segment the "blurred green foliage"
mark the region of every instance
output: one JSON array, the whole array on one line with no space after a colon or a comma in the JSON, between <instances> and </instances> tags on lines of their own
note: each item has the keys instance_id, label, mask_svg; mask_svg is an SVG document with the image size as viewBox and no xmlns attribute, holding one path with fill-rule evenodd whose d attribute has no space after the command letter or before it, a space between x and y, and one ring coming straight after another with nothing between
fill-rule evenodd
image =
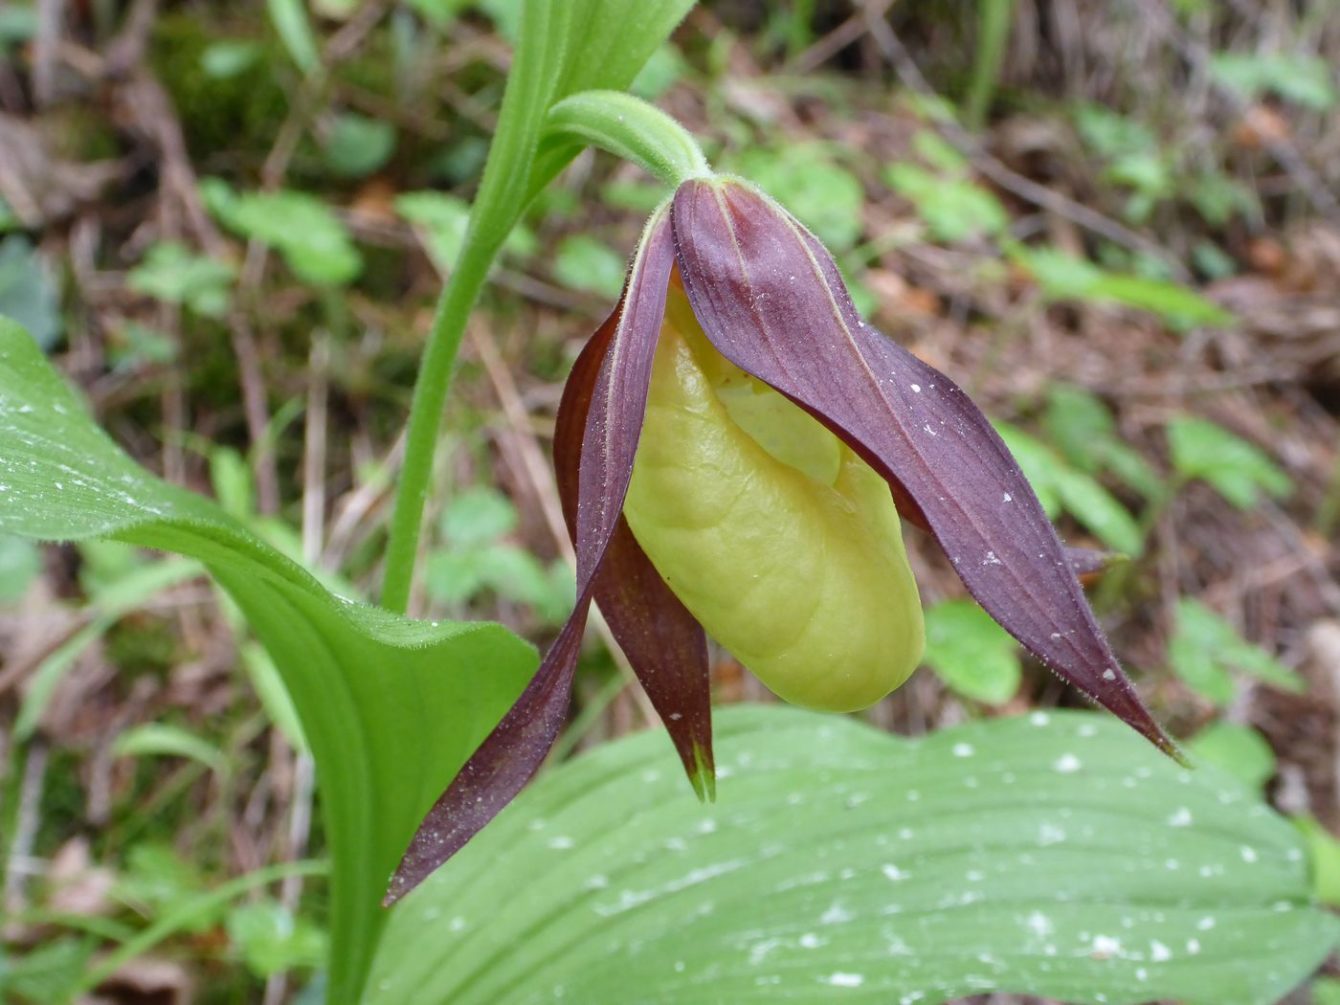
<instances>
[{"instance_id":1,"label":"blurred green foliage","mask_svg":"<svg viewBox=\"0 0 1340 1005\"><path fill-rule=\"evenodd\" d=\"M1169 423L1168 436L1174 468L1186 479L1199 479L1208 483L1238 509L1250 509L1266 498L1283 499L1294 490L1290 477L1260 449L1207 419L1185 415Z\"/></svg>"},{"instance_id":2,"label":"blurred green foliage","mask_svg":"<svg viewBox=\"0 0 1340 1005\"><path fill-rule=\"evenodd\" d=\"M425 584L432 599L452 606L474 601L487 591L504 600L529 606L542 625L559 625L567 617L575 598L575 582L571 571L562 560L544 564L533 553L506 540L517 528L518 514L512 501L490 486L474 486L455 495L443 511L438 527L445 546L428 555Z\"/></svg>"},{"instance_id":3,"label":"blurred green foliage","mask_svg":"<svg viewBox=\"0 0 1340 1005\"><path fill-rule=\"evenodd\" d=\"M1305 689L1305 684L1295 671L1281 664L1265 651L1243 639L1234 627L1198 600L1183 597L1178 601L1175 633L1169 645L1169 660L1172 669L1185 684L1198 694L1220 706L1230 704L1236 692L1231 671L1239 671L1269 685L1289 692L1300 693Z\"/></svg>"},{"instance_id":4,"label":"blurred green foliage","mask_svg":"<svg viewBox=\"0 0 1340 1005\"><path fill-rule=\"evenodd\" d=\"M926 648L924 660L949 687L961 695L989 705L1000 705L1012 698L1019 688L1022 673L1017 642L973 601L965 599L941 602L925 609Z\"/></svg>"}]
</instances>

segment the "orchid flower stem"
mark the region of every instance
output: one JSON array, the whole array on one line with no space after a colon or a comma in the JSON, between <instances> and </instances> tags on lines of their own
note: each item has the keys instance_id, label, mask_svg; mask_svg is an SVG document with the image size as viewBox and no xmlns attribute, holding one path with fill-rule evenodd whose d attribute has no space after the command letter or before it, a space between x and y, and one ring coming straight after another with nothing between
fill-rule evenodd
<instances>
[{"instance_id":1,"label":"orchid flower stem","mask_svg":"<svg viewBox=\"0 0 1340 1005\"><path fill-rule=\"evenodd\" d=\"M598 148L637 165L673 189L689 179L711 176L712 172L702 150L689 132L671 116L645 101L627 93L608 90L590 90L574 94L556 103L546 115L543 136L545 140L575 141Z\"/></svg>"},{"instance_id":2,"label":"orchid flower stem","mask_svg":"<svg viewBox=\"0 0 1340 1005\"><path fill-rule=\"evenodd\" d=\"M391 523L381 606L397 613L407 612L440 423L458 351L470 316L498 250L493 242L467 242L443 292L425 348L411 406L404 460Z\"/></svg>"}]
</instances>

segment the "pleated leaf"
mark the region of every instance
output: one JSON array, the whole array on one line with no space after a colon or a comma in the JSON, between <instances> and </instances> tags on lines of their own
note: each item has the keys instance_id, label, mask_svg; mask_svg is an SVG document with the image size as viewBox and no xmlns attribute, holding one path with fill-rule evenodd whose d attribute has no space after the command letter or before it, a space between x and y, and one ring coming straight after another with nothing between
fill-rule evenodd
<instances>
[{"instance_id":1,"label":"pleated leaf","mask_svg":"<svg viewBox=\"0 0 1340 1005\"><path fill-rule=\"evenodd\" d=\"M204 498L162 482L139 467L98 428L21 328L0 320L0 532L53 541L106 537L195 557L227 589L269 651L292 698L316 759L321 806L332 863L330 1001L356 1001L386 918L379 904L386 884L420 817L521 690L536 663L531 648L498 625L415 622L336 596Z\"/></svg>"},{"instance_id":2,"label":"pleated leaf","mask_svg":"<svg viewBox=\"0 0 1340 1005\"><path fill-rule=\"evenodd\" d=\"M700 806L684 788L676 758L654 731L612 743L545 776L397 910L370 982L369 1005L584 1002L657 1003L824 1002L934 1003L992 990L1032 993L1076 1003L1138 1003L1161 999L1221 1005L1270 1005L1304 979L1337 943L1337 920L1312 905L1301 836L1230 778L1208 769L1186 772L1111 719L1071 711L979 723L910 743L846 719L775 706L728 709L717 713L718 804Z\"/></svg>"}]
</instances>

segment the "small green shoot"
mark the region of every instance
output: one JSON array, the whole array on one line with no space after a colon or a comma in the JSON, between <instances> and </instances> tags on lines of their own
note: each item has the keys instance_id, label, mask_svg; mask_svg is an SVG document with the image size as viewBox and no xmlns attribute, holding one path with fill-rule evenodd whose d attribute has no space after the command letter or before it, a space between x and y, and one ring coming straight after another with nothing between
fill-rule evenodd
<instances>
[{"instance_id":1,"label":"small green shoot","mask_svg":"<svg viewBox=\"0 0 1340 1005\"><path fill-rule=\"evenodd\" d=\"M1133 557L1140 555L1144 548L1143 536L1137 523L1125 507L1093 478L1072 466L1044 443L1012 425L997 422L997 429L1027 477L1045 510L1054 517L1064 510L1092 532L1109 548Z\"/></svg>"},{"instance_id":2,"label":"small green shoot","mask_svg":"<svg viewBox=\"0 0 1340 1005\"><path fill-rule=\"evenodd\" d=\"M1214 765L1239 779L1249 789L1259 792L1276 771L1277 761L1273 750L1259 731L1251 727L1220 721L1204 728L1188 742L1187 747L1196 762Z\"/></svg>"},{"instance_id":3,"label":"small green shoot","mask_svg":"<svg viewBox=\"0 0 1340 1005\"><path fill-rule=\"evenodd\" d=\"M1049 392L1043 422L1050 440L1070 464L1089 475L1109 473L1150 501L1160 499L1166 492L1165 482L1138 450L1129 445L1119 434L1111 411L1097 396L1081 388L1068 385L1054 385Z\"/></svg>"},{"instance_id":4,"label":"small green shoot","mask_svg":"<svg viewBox=\"0 0 1340 1005\"><path fill-rule=\"evenodd\" d=\"M1297 672L1283 665L1263 649L1245 640L1233 626L1199 601L1192 598L1181 598L1177 606L1175 631L1169 645L1169 663L1175 674L1193 691L1219 706L1226 706L1234 699L1235 691L1232 672L1236 670L1278 689L1300 694L1306 686Z\"/></svg>"},{"instance_id":5,"label":"small green shoot","mask_svg":"<svg viewBox=\"0 0 1340 1005\"><path fill-rule=\"evenodd\" d=\"M1243 510L1253 509L1265 498L1282 499L1293 493L1293 483L1289 476L1259 448L1206 419L1190 416L1173 419L1167 429L1173 467L1182 478L1204 480L1234 506Z\"/></svg>"},{"instance_id":6,"label":"small green shoot","mask_svg":"<svg viewBox=\"0 0 1340 1005\"><path fill-rule=\"evenodd\" d=\"M256 901L235 906L227 914L225 925L230 942L249 970L262 979L297 968L315 968L321 966L329 949L326 933L304 917L295 917L290 910L269 897Z\"/></svg>"},{"instance_id":7,"label":"small green shoot","mask_svg":"<svg viewBox=\"0 0 1340 1005\"><path fill-rule=\"evenodd\" d=\"M326 203L311 194L290 190L262 193L238 193L221 180L212 178L201 181L201 192L208 209L229 229L277 250L299 279L314 286L343 286L355 280L362 270L362 260L345 226Z\"/></svg>"},{"instance_id":8,"label":"small green shoot","mask_svg":"<svg viewBox=\"0 0 1340 1005\"><path fill-rule=\"evenodd\" d=\"M559 283L571 289L597 294L606 299L617 299L622 288L627 266L625 257L594 237L586 234L576 234L563 239L557 247L553 267L555 277Z\"/></svg>"},{"instance_id":9,"label":"small green shoot","mask_svg":"<svg viewBox=\"0 0 1340 1005\"><path fill-rule=\"evenodd\" d=\"M27 328L33 338L46 350L55 345L65 329L60 310L60 290L51 269L25 235L13 234L0 241L0 317L8 318Z\"/></svg>"},{"instance_id":10,"label":"small green shoot","mask_svg":"<svg viewBox=\"0 0 1340 1005\"><path fill-rule=\"evenodd\" d=\"M988 705L1002 705L1018 692L1021 677L1021 668L1017 642L973 601L964 599L940 602L925 611L926 648L923 660L954 692Z\"/></svg>"},{"instance_id":11,"label":"small green shoot","mask_svg":"<svg viewBox=\"0 0 1340 1005\"><path fill-rule=\"evenodd\" d=\"M130 289L165 303L182 306L196 314L211 318L220 318L226 315L232 303L232 288L236 276L235 269L228 263L194 253L179 242L163 242L150 248L143 261L128 274L127 283Z\"/></svg>"},{"instance_id":12,"label":"small green shoot","mask_svg":"<svg viewBox=\"0 0 1340 1005\"><path fill-rule=\"evenodd\" d=\"M1310 111L1325 112L1334 107L1337 100L1337 91L1332 76L1334 68L1319 56L1294 53L1235 53L1226 52L1216 54L1211 61L1211 71L1217 82L1248 101L1256 101L1273 94Z\"/></svg>"},{"instance_id":13,"label":"small green shoot","mask_svg":"<svg viewBox=\"0 0 1340 1005\"><path fill-rule=\"evenodd\" d=\"M29 540L11 535L0 535L0 605L14 603L22 599L42 569L42 557L38 546Z\"/></svg>"},{"instance_id":14,"label":"small green shoot","mask_svg":"<svg viewBox=\"0 0 1340 1005\"><path fill-rule=\"evenodd\" d=\"M430 597L443 604L456 605L470 601L486 590L508 600L531 606L544 624L560 624L574 601L575 587L571 572L565 562L557 561L545 565L530 552L504 540L516 527L516 509L504 495L489 487L479 486L460 493L445 510L439 527L447 547L428 556L426 583Z\"/></svg>"},{"instance_id":15,"label":"small green shoot","mask_svg":"<svg viewBox=\"0 0 1340 1005\"><path fill-rule=\"evenodd\" d=\"M1311 817L1295 818L1295 824L1305 837L1311 862L1313 887L1316 898L1320 903L1340 909L1340 841L1318 821Z\"/></svg>"},{"instance_id":16,"label":"small green shoot","mask_svg":"<svg viewBox=\"0 0 1340 1005\"><path fill-rule=\"evenodd\" d=\"M1167 280L1150 278L1130 273L1108 271L1087 261L1052 248L1029 248L1012 243L1006 248L1010 259L1028 271L1038 283L1045 297L1052 300L1073 300L1116 305L1142 310L1156 315L1173 328L1183 330L1201 326L1221 326L1233 323L1233 315L1189 288Z\"/></svg>"}]
</instances>

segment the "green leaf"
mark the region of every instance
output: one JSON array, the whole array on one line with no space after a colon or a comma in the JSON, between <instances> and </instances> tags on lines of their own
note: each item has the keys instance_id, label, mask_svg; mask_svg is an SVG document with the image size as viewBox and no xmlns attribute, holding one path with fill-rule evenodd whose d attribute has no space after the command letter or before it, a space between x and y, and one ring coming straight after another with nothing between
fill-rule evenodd
<instances>
[{"instance_id":1,"label":"green leaf","mask_svg":"<svg viewBox=\"0 0 1340 1005\"><path fill-rule=\"evenodd\" d=\"M293 913L276 901L269 898L237 907L228 913L226 927L230 940L241 955L248 969L257 976L263 978L298 967L316 967L322 963L327 949L325 933L304 918L294 918Z\"/></svg>"},{"instance_id":2,"label":"green leaf","mask_svg":"<svg viewBox=\"0 0 1340 1005\"><path fill-rule=\"evenodd\" d=\"M426 249L438 269L444 273L450 272L460 254L469 224L470 210L464 200L437 192L426 191L406 193L397 197L394 204L398 214L411 223L418 226Z\"/></svg>"},{"instance_id":3,"label":"green leaf","mask_svg":"<svg viewBox=\"0 0 1340 1005\"><path fill-rule=\"evenodd\" d=\"M1250 101L1272 93L1310 110L1326 112L1336 104L1337 94L1332 78L1333 69L1330 63L1318 56L1304 53L1223 53L1214 54L1210 63L1211 72L1218 82Z\"/></svg>"},{"instance_id":4,"label":"green leaf","mask_svg":"<svg viewBox=\"0 0 1340 1005\"><path fill-rule=\"evenodd\" d=\"M294 749L310 754L310 749L291 696L284 685L283 679L268 652L256 642L248 642L241 647L239 653L243 666L262 707L270 720Z\"/></svg>"},{"instance_id":5,"label":"green leaf","mask_svg":"<svg viewBox=\"0 0 1340 1005\"><path fill-rule=\"evenodd\" d=\"M992 705L1004 704L1017 692L1022 676L1016 641L975 603L969 600L954 600L937 604L925 611L926 648L923 660L954 690L970 698Z\"/></svg>"},{"instance_id":6,"label":"green leaf","mask_svg":"<svg viewBox=\"0 0 1340 1005\"><path fill-rule=\"evenodd\" d=\"M584 234L567 236L558 245L553 266L555 278L563 285L572 289L592 292L611 300L619 297L627 270L627 261L625 257L599 240Z\"/></svg>"},{"instance_id":7,"label":"green leaf","mask_svg":"<svg viewBox=\"0 0 1340 1005\"><path fill-rule=\"evenodd\" d=\"M1061 512L1061 501L1053 483L1053 471L1061 462L1045 444L1014 426L1003 422L996 422L995 427L1023 472L1049 518L1055 520Z\"/></svg>"},{"instance_id":8,"label":"green leaf","mask_svg":"<svg viewBox=\"0 0 1340 1005\"><path fill-rule=\"evenodd\" d=\"M895 163L887 166L883 174L885 182L895 191L909 201L927 226L931 237L936 241L950 243L1002 233L1008 225L1009 217L1004 208L992 193L966 178L947 177L908 163Z\"/></svg>"},{"instance_id":9,"label":"green leaf","mask_svg":"<svg viewBox=\"0 0 1340 1005\"><path fill-rule=\"evenodd\" d=\"M323 147L328 165L339 176L349 178L362 178L382 168L394 153L396 142L396 128L391 122L372 118L354 113L344 113L335 117L329 132L323 139Z\"/></svg>"},{"instance_id":10,"label":"green leaf","mask_svg":"<svg viewBox=\"0 0 1340 1005\"><path fill-rule=\"evenodd\" d=\"M327 205L315 196L302 192L287 190L263 193L236 193L223 181L211 178L201 181L201 193L210 211L226 226L244 236L275 248L300 280L318 286L339 286L353 281L361 272L362 260L345 227Z\"/></svg>"},{"instance_id":11,"label":"green leaf","mask_svg":"<svg viewBox=\"0 0 1340 1005\"><path fill-rule=\"evenodd\" d=\"M1212 765L1239 779L1250 789L1259 791L1276 772L1276 757L1271 747L1258 731L1250 727L1226 722L1216 722L1202 730L1186 745L1196 761Z\"/></svg>"},{"instance_id":12,"label":"green leaf","mask_svg":"<svg viewBox=\"0 0 1340 1005\"><path fill-rule=\"evenodd\" d=\"M1113 417L1105 404L1097 396L1079 387L1057 385L1051 388L1043 419L1049 438L1071 464L1088 474L1108 471L1150 500L1162 496L1164 489L1161 478L1142 456L1119 437Z\"/></svg>"},{"instance_id":13,"label":"green leaf","mask_svg":"<svg viewBox=\"0 0 1340 1005\"><path fill-rule=\"evenodd\" d=\"M13 45L27 42L37 35L39 24L38 10L34 4L8 4L0 10L0 53L4 53Z\"/></svg>"},{"instance_id":14,"label":"green leaf","mask_svg":"<svg viewBox=\"0 0 1340 1005\"><path fill-rule=\"evenodd\" d=\"M216 498L224 511L237 519L247 519L254 514L254 482L251 467L239 451L228 447L213 447L209 452L210 481Z\"/></svg>"},{"instance_id":15,"label":"green leaf","mask_svg":"<svg viewBox=\"0 0 1340 1005\"><path fill-rule=\"evenodd\" d=\"M629 88L632 93L648 101L654 101L667 91L685 75L689 66L674 44L665 43L655 50L648 59Z\"/></svg>"},{"instance_id":16,"label":"green leaf","mask_svg":"<svg viewBox=\"0 0 1340 1005\"><path fill-rule=\"evenodd\" d=\"M333 1001L356 1001L385 918L379 904L388 878L424 812L517 695L534 666L533 650L498 625L414 622L331 594L307 573L204 498L159 481L135 464L101 431L19 328L0 322L0 506L0 532L56 541L108 535L141 546L179 552L200 560L231 595L273 657L296 708L316 761L325 830L332 860L330 994Z\"/></svg>"},{"instance_id":17,"label":"green leaf","mask_svg":"<svg viewBox=\"0 0 1340 1005\"><path fill-rule=\"evenodd\" d=\"M536 556L522 548L504 543L481 548L478 554L478 567L483 581L501 597L534 606L553 606L546 604L552 590L552 583L547 569Z\"/></svg>"},{"instance_id":18,"label":"green leaf","mask_svg":"<svg viewBox=\"0 0 1340 1005\"><path fill-rule=\"evenodd\" d=\"M214 318L224 317L231 304L231 294L235 271L230 264L196 254L177 242L163 242L153 246L146 255L144 261L129 272L126 284L133 290L163 302L185 306L196 314Z\"/></svg>"},{"instance_id":19,"label":"green leaf","mask_svg":"<svg viewBox=\"0 0 1340 1005\"><path fill-rule=\"evenodd\" d=\"M194 864L184 860L169 846L154 844L139 844L128 851L126 866L117 876L113 896L144 916L157 917L168 915L193 902L207 888L204 880ZM188 931L200 933L214 925L222 911L221 904L218 912L200 914L185 927Z\"/></svg>"},{"instance_id":20,"label":"green leaf","mask_svg":"<svg viewBox=\"0 0 1340 1005\"><path fill-rule=\"evenodd\" d=\"M178 345L173 337L162 331L131 320L126 320L117 328L113 329L115 341L108 346L108 359L117 370L136 370L147 365L164 365L174 361L178 354Z\"/></svg>"},{"instance_id":21,"label":"green leaf","mask_svg":"<svg viewBox=\"0 0 1340 1005\"><path fill-rule=\"evenodd\" d=\"M1295 824L1306 839L1311 866L1313 888L1319 901L1332 907L1340 907L1340 840L1333 835L1318 821L1310 817L1295 818Z\"/></svg>"},{"instance_id":22,"label":"green leaf","mask_svg":"<svg viewBox=\"0 0 1340 1005\"><path fill-rule=\"evenodd\" d=\"M1261 493L1280 500L1293 492L1293 483L1289 476L1261 450L1210 421L1194 417L1172 419L1167 428L1173 465L1182 476L1189 479L1199 478L1209 483L1227 500L1239 509L1250 509L1259 504Z\"/></svg>"},{"instance_id":23,"label":"green leaf","mask_svg":"<svg viewBox=\"0 0 1340 1005\"><path fill-rule=\"evenodd\" d=\"M1223 228L1236 214L1260 214L1259 196L1254 189L1238 180L1218 170L1210 170L1193 176L1181 184L1186 197L1206 221L1218 229ZM1235 269L1235 263L1220 250L1220 264L1218 268L1230 275Z\"/></svg>"},{"instance_id":24,"label":"green leaf","mask_svg":"<svg viewBox=\"0 0 1340 1005\"><path fill-rule=\"evenodd\" d=\"M201 52L200 63L201 69L207 77L217 80L226 80L240 75L250 69L258 63L264 54L264 50L262 46L254 42L242 40L222 40L210 44Z\"/></svg>"},{"instance_id":25,"label":"green leaf","mask_svg":"<svg viewBox=\"0 0 1340 1005\"><path fill-rule=\"evenodd\" d=\"M398 214L418 228L426 249L439 271L449 274L462 250L469 223L470 211L468 204L460 198L431 191L405 193L397 197L394 204ZM525 256L533 251L534 235L518 226L509 235L502 250L517 256Z\"/></svg>"},{"instance_id":26,"label":"green leaf","mask_svg":"<svg viewBox=\"0 0 1340 1005\"><path fill-rule=\"evenodd\" d=\"M1070 466L1050 448L1016 427L998 422L996 427L1033 488L1048 515L1054 517L1062 508L1091 531L1108 547L1128 555L1137 556L1143 551L1144 543L1138 524L1124 506L1094 479Z\"/></svg>"},{"instance_id":27,"label":"green leaf","mask_svg":"<svg viewBox=\"0 0 1340 1005\"><path fill-rule=\"evenodd\" d=\"M266 0L268 12L272 23L290 57L304 74L310 74L319 66L320 58L315 36L303 0Z\"/></svg>"},{"instance_id":28,"label":"green leaf","mask_svg":"<svg viewBox=\"0 0 1340 1005\"><path fill-rule=\"evenodd\" d=\"M705 807L683 791L664 737L647 732L608 745L541 778L449 864L397 906L370 984L369 1005L628 1001L632 974L638 1001L686 1003L789 1001L938 1002L1000 989L1081 1003L1138 1003L1167 998L1210 1005L1270 1005L1307 977L1337 942L1340 924L1312 904L1302 838L1295 829L1212 768L1185 772L1110 719L1075 712L982 722L909 742L849 720L775 706L725 709L717 715L719 796Z\"/></svg>"},{"instance_id":29,"label":"green leaf","mask_svg":"<svg viewBox=\"0 0 1340 1005\"><path fill-rule=\"evenodd\" d=\"M39 945L24 955L16 958L7 958L6 950L0 950L0 996L5 1002L28 1003L32 1005L68 1001L77 979L92 959L95 947L94 941L84 938L58 937Z\"/></svg>"},{"instance_id":30,"label":"green leaf","mask_svg":"<svg viewBox=\"0 0 1340 1005\"><path fill-rule=\"evenodd\" d=\"M1222 326L1234 323L1233 315L1189 288L1170 281L1114 272L1104 272L1089 287L1082 297L1097 302L1107 302L1125 305L1157 315L1174 329L1183 330L1199 326Z\"/></svg>"},{"instance_id":31,"label":"green leaf","mask_svg":"<svg viewBox=\"0 0 1340 1005\"><path fill-rule=\"evenodd\" d=\"M429 555L425 569L425 586L429 596L438 603L457 604L469 601L484 588L484 578L479 566L479 552L473 549L437 551Z\"/></svg>"},{"instance_id":32,"label":"green leaf","mask_svg":"<svg viewBox=\"0 0 1340 1005\"><path fill-rule=\"evenodd\" d=\"M931 129L922 129L913 135L912 144L915 154L934 171L942 175L967 176L971 168L971 162L956 148Z\"/></svg>"},{"instance_id":33,"label":"green leaf","mask_svg":"<svg viewBox=\"0 0 1340 1005\"><path fill-rule=\"evenodd\" d=\"M127 730L118 736L112 747L112 755L133 757L156 756L181 757L197 761L218 774L225 774L228 769L227 758L217 746L178 726L160 723L148 723Z\"/></svg>"},{"instance_id":34,"label":"green leaf","mask_svg":"<svg viewBox=\"0 0 1340 1005\"><path fill-rule=\"evenodd\" d=\"M1065 509L1109 547L1126 555L1138 556L1144 549L1143 534L1129 511L1093 478L1066 467L1058 467L1053 472L1053 484Z\"/></svg>"},{"instance_id":35,"label":"green leaf","mask_svg":"<svg viewBox=\"0 0 1340 1005\"><path fill-rule=\"evenodd\" d=\"M1145 124L1100 105L1085 103L1075 107L1074 112L1077 129L1084 143L1102 158L1109 160L1134 153L1149 153L1159 150L1158 140Z\"/></svg>"},{"instance_id":36,"label":"green leaf","mask_svg":"<svg viewBox=\"0 0 1340 1005\"><path fill-rule=\"evenodd\" d=\"M0 235L22 228L22 221L4 199L0 196ZM0 39L0 47L4 40Z\"/></svg>"},{"instance_id":37,"label":"green leaf","mask_svg":"<svg viewBox=\"0 0 1340 1005\"><path fill-rule=\"evenodd\" d=\"M664 201L664 193L660 185L651 183L615 178L605 183L601 190L602 199L611 207L647 217Z\"/></svg>"},{"instance_id":38,"label":"green leaf","mask_svg":"<svg viewBox=\"0 0 1340 1005\"><path fill-rule=\"evenodd\" d=\"M490 17L501 35L508 40L515 40L521 32L523 12L523 0L475 0L475 4Z\"/></svg>"},{"instance_id":39,"label":"green leaf","mask_svg":"<svg viewBox=\"0 0 1340 1005\"><path fill-rule=\"evenodd\" d=\"M8 535L0 535L0 604L12 603L22 598L42 569L42 558L39 550L31 541Z\"/></svg>"},{"instance_id":40,"label":"green leaf","mask_svg":"<svg viewBox=\"0 0 1340 1005\"><path fill-rule=\"evenodd\" d=\"M471 5L474 0L406 0L406 6L420 14L426 21L437 27L443 26L450 22L463 9Z\"/></svg>"},{"instance_id":41,"label":"green leaf","mask_svg":"<svg viewBox=\"0 0 1340 1005\"><path fill-rule=\"evenodd\" d=\"M507 496L491 486L478 485L457 493L447 506L441 520L441 531L444 537L457 546L467 547L491 542L512 532L517 527L518 515L515 507Z\"/></svg>"},{"instance_id":42,"label":"green leaf","mask_svg":"<svg viewBox=\"0 0 1340 1005\"><path fill-rule=\"evenodd\" d=\"M328 873L324 863L300 860L265 866L225 882L183 901L113 949L103 952L97 960L79 972L71 999L82 1000L133 960L150 952L167 940L183 932L199 930L203 919L217 917L221 909L236 898L291 876L316 876Z\"/></svg>"},{"instance_id":43,"label":"green leaf","mask_svg":"<svg viewBox=\"0 0 1340 1005\"><path fill-rule=\"evenodd\" d=\"M1265 651L1242 638L1233 626L1194 598L1182 598L1178 601L1175 632L1169 646L1169 661L1174 672L1193 690L1219 705L1226 705L1233 700L1234 690L1230 670L1239 670L1282 690L1300 694L1305 688L1302 678L1293 670L1281 664Z\"/></svg>"},{"instance_id":44,"label":"green leaf","mask_svg":"<svg viewBox=\"0 0 1340 1005\"><path fill-rule=\"evenodd\" d=\"M1340 979L1328 977L1319 977L1313 983L1311 988L1312 996L1312 1005L1340 1005Z\"/></svg>"},{"instance_id":45,"label":"green leaf","mask_svg":"<svg viewBox=\"0 0 1340 1005\"><path fill-rule=\"evenodd\" d=\"M59 291L50 270L25 236L16 234L5 238L0 244L0 318L8 318L25 327L42 348L51 348L64 330L60 312Z\"/></svg>"},{"instance_id":46,"label":"green leaf","mask_svg":"<svg viewBox=\"0 0 1340 1005\"><path fill-rule=\"evenodd\" d=\"M1147 197L1150 203L1167 197L1172 194L1174 186L1170 167L1158 153L1128 153L1115 158L1104 173L1105 178L1116 184L1130 188ZM1140 219L1146 214L1139 214Z\"/></svg>"},{"instance_id":47,"label":"green leaf","mask_svg":"<svg viewBox=\"0 0 1340 1005\"><path fill-rule=\"evenodd\" d=\"M1104 270L1087 261L1052 248L1030 248L1012 243L1008 250L1010 259L1028 270L1039 284L1045 296L1051 299L1116 304L1150 312L1177 330L1204 325L1225 325L1233 322L1233 315L1190 289L1170 281Z\"/></svg>"},{"instance_id":48,"label":"green leaf","mask_svg":"<svg viewBox=\"0 0 1340 1005\"><path fill-rule=\"evenodd\" d=\"M1223 280L1237 273L1237 265L1234 259L1212 241L1200 240L1192 247L1192 260L1198 272L1211 280Z\"/></svg>"}]
</instances>

